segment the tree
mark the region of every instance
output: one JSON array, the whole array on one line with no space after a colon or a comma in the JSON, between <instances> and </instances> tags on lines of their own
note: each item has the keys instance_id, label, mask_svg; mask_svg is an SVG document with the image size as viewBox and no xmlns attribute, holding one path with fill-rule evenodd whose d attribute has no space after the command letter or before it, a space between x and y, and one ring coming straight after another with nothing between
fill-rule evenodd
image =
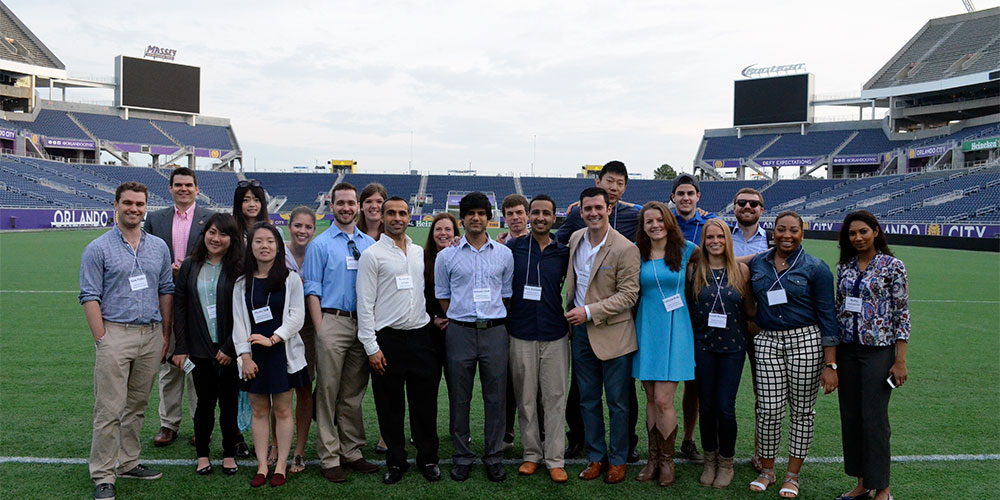
<instances>
[{"instance_id":1,"label":"tree","mask_svg":"<svg viewBox=\"0 0 1000 500\"><path fill-rule=\"evenodd\" d=\"M654 172L654 179L659 180L669 180L674 178L678 175L673 168L668 164L664 164L657 168Z\"/></svg>"}]
</instances>

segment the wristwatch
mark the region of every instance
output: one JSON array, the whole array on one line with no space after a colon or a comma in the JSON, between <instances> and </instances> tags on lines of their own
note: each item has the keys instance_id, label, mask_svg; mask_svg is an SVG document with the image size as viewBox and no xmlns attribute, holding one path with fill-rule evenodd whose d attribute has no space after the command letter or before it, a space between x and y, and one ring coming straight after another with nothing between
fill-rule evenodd
<instances>
[{"instance_id":1,"label":"wristwatch","mask_svg":"<svg viewBox=\"0 0 1000 500\"><path fill-rule=\"evenodd\" d=\"M838 367L836 362L832 363L825 363L825 366L830 368L836 371Z\"/></svg>"}]
</instances>

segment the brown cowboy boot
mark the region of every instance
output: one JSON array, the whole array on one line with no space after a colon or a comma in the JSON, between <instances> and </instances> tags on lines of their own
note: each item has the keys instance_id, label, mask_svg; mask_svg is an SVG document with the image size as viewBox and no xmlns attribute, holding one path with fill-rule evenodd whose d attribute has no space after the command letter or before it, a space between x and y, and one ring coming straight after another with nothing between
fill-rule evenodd
<instances>
[{"instance_id":1,"label":"brown cowboy boot","mask_svg":"<svg viewBox=\"0 0 1000 500\"><path fill-rule=\"evenodd\" d=\"M648 429L648 450L649 450L647 463L640 471L636 479L639 481L650 481L657 477L658 473L660 457L660 450L662 437L655 425L650 429Z\"/></svg>"},{"instance_id":2,"label":"brown cowboy boot","mask_svg":"<svg viewBox=\"0 0 1000 500\"><path fill-rule=\"evenodd\" d=\"M670 486L674 484L675 480L675 474L673 457L675 453L675 441L677 429L676 426L669 436L661 437L660 458L660 465L658 483L661 486Z\"/></svg>"}]
</instances>

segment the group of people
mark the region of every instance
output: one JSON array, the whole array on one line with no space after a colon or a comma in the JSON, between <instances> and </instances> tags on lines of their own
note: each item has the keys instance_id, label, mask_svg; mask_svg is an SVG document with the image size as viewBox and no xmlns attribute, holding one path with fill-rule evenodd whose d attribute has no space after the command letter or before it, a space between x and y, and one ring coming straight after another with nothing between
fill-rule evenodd
<instances>
[{"instance_id":1,"label":"group of people","mask_svg":"<svg viewBox=\"0 0 1000 500\"><path fill-rule=\"evenodd\" d=\"M485 232L493 211L488 197L476 191L461 198L458 219L446 212L435 215L423 248L406 235L411 220L408 202L373 183L360 192L347 182L333 186L331 227L315 238L316 215L307 207L296 207L289 219L289 242L269 220L263 187L255 179L238 182L232 216L196 207L197 179L193 170L178 167L169 178L175 206L146 216L147 187L127 181L115 191L116 226L90 244L82 255L80 299L96 344L94 433L89 464L97 499L113 498L116 477L154 479L162 474L139 464L139 431L157 372L162 386L192 380L197 474L212 473L209 447L218 406L224 474L236 474L243 438L236 423L241 389L249 394L257 468L250 485L282 486L290 473L302 472L311 417L315 415L317 453L323 478L336 483L348 480L346 472L375 473L380 467L365 459L362 403L370 377L386 461L383 483L397 484L408 470L404 421L408 412L418 471L429 481L440 481L437 401L442 372L448 392L453 481L469 479L476 458L471 448L470 414L476 371L481 381L485 477L494 482L507 478L501 457L516 413L524 452L518 474L531 475L544 466L553 482L567 482L566 455L585 450L587 464L578 479L620 483L626 479L626 463L637 461L638 407L635 378L644 390L648 460L636 478L668 486L675 482L674 461L678 430L683 456L704 466L699 483L723 489L732 483L737 429L735 402L745 359L751 362L756 413L753 464L760 474L748 487L758 493L777 483L775 465L785 412L789 408L789 461L778 495L798 497L801 467L812 441L815 402L821 385L827 394L839 387L845 469L859 483L839 500L890 499L888 396L907 379L906 348L910 330L905 267L892 255L879 222L868 211L851 212L842 226L836 286L828 265L803 249L804 223L794 211L777 215L772 235L758 224L765 204L761 192L745 187L734 198L735 227L696 207L701 195L698 179L684 173L671 183L672 208L655 200L641 207L622 201L629 177L624 163L612 160L572 206L563 225L555 232L557 206L549 195L509 195L501 205L509 229L494 240ZM156 444L176 439L177 425L162 420ZM673 403L679 382L684 382L681 426ZM700 417L702 455L693 441Z\"/></svg>"}]
</instances>

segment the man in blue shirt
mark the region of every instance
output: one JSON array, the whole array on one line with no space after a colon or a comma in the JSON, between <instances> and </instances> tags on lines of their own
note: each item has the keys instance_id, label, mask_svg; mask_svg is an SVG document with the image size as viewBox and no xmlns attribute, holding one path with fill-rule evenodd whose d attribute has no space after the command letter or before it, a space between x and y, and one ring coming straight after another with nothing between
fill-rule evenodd
<instances>
[{"instance_id":1,"label":"man in blue shirt","mask_svg":"<svg viewBox=\"0 0 1000 500\"><path fill-rule=\"evenodd\" d=\"M94 385L95 402L91 451L89 461L90 476L96 485L94 500L115 498L115 478L158 479L163 474L139 464L140 443L139 436L154 379L165 356L167 343L171 330L173 291L170 250L164 241L141 230L148 194L146 186L137 182L125 182L115 190L116 226L87 245L81 258L79 299L96 346Z\"/></svg>"},{"instance_id":2,"label":"man in blue shirt","mask_svg":"<svg viewBox=\"0 0 1000 500\"><path fill-rule=\"evenodd\" d=\"M627 188L628 176L627 168L622 161L614 160L604 165L595 182L596 187L604 189L608 196L611 208L608 220L611 227L631 241L635 241L638 225L638 215L640 207L620 200ZM569 445L565 458L575 458L583 451L584 443L583 421L579 403L579 391L575 377L571 381L571 385L568 397L566 417L569 430L567 434ZM638 420L638 401L634 383L629 386L629 448L628 463L635 463L639 458L637 450L638 436L635 432ZM570 237L574 232L587 226L580 214L579 202L574 202L570 207L567 217L556 234L556 238L561 244L568 245Z\"/></svg>"},{"instance_id":3,"label":"man in blue shirt","mask_svg":"<svg viewBox=\"0 0 1000 500\"><path fill-rule=\"evenodd\" d=\"M689 174L682 174L675 178L672 184L671 199L675 206L673 213L686 239L696 244L700 244L701 234L705 221L712 218L717 218L715 214L699 210L697 204L701 197L699 179ZM704 463L704 458L698 451L694 439L694 434L697 423L698 401L697 380L684 382L684 388L682 402L684 435L682 440L681 455L697 464Z\"/></svg>"},{"instance_id":4,"label":"man in blue shirt","mask_svg":"<svg viewBox=\"0 0 1000 500\"><path fill-rule=\"evenodd\" d=\"M528 214L531 224L531 234L507 241L514 260L513 295L510 302L510 371L517 402L524 455L519 474L532 475L543 460L552 480L558 483L566 482L568 478L564 468L564 417L568 387L570 351L568 339L569 325L563 313L561 291L568 265L569 248L557 242L549 231L555 220L555 203L548 195L540 194L531 199ZM546 438L543 443L539 429L539 419L544 419L543 427Z\"/></svg>"},{"instance_id":5,"label":"man in blue shirt","mask_svg":"<svg viewBox=\"0 0 1000 500\"><path fill-rule=\"evenodd\" d=\"M334 483L347 481L342 466L357 472L372 473L378 470L377 466L366 461L361 453L365 442L362 403L369 379L368 355L358 339L356 286L358 262L362 252L374 243L373 239L356 228L355 222L358 214L358 194L355 187L347 183L339 183L334 187L333 208L334 224L308 245L303 266L304 291L308 313L316 330L316 390L315 402L317 429L317 449L323 477Z\"/></svg>"},{"instance_id":6,"label":"man in blue shirt","mask_svg":"<svg viewBox=\"0 0 1000 500\"><path fill-rule=\"evenodd\" d=\"M475 374L478 364L483 398L485 447L483 459L489 480L496 482L502 481L507 477L502 462L502 446L505 423L506 388L509 343L506 325L506 303L512 295L513 261L511 251L505 246L490 239L486 232L486 226L493 208L484 193L474 192L464 196L459 205L460 216L466 233L456 246L446 248L437 255L435 263L435 293L449 321L446 333L446 367L449 382L450 430L454 446L452 480L463 481L468 478L474 455L469 445L470 437L469 413Z\"/></svg>"},{"instance_id":7,"label":"man in blue shirt","mask_svg":"<svg viewBox=\"0 0 1000 500\"><path fill-rule=\"evenodd\" d=\"M736 258L764 252L769 248L767 232L759 224L759 219L764 209L763 204L763 195L754 188L742 188L735 195L733 208L737 221L737 225L733 227L733 248Z\"/></svg>"}]
</instances>

